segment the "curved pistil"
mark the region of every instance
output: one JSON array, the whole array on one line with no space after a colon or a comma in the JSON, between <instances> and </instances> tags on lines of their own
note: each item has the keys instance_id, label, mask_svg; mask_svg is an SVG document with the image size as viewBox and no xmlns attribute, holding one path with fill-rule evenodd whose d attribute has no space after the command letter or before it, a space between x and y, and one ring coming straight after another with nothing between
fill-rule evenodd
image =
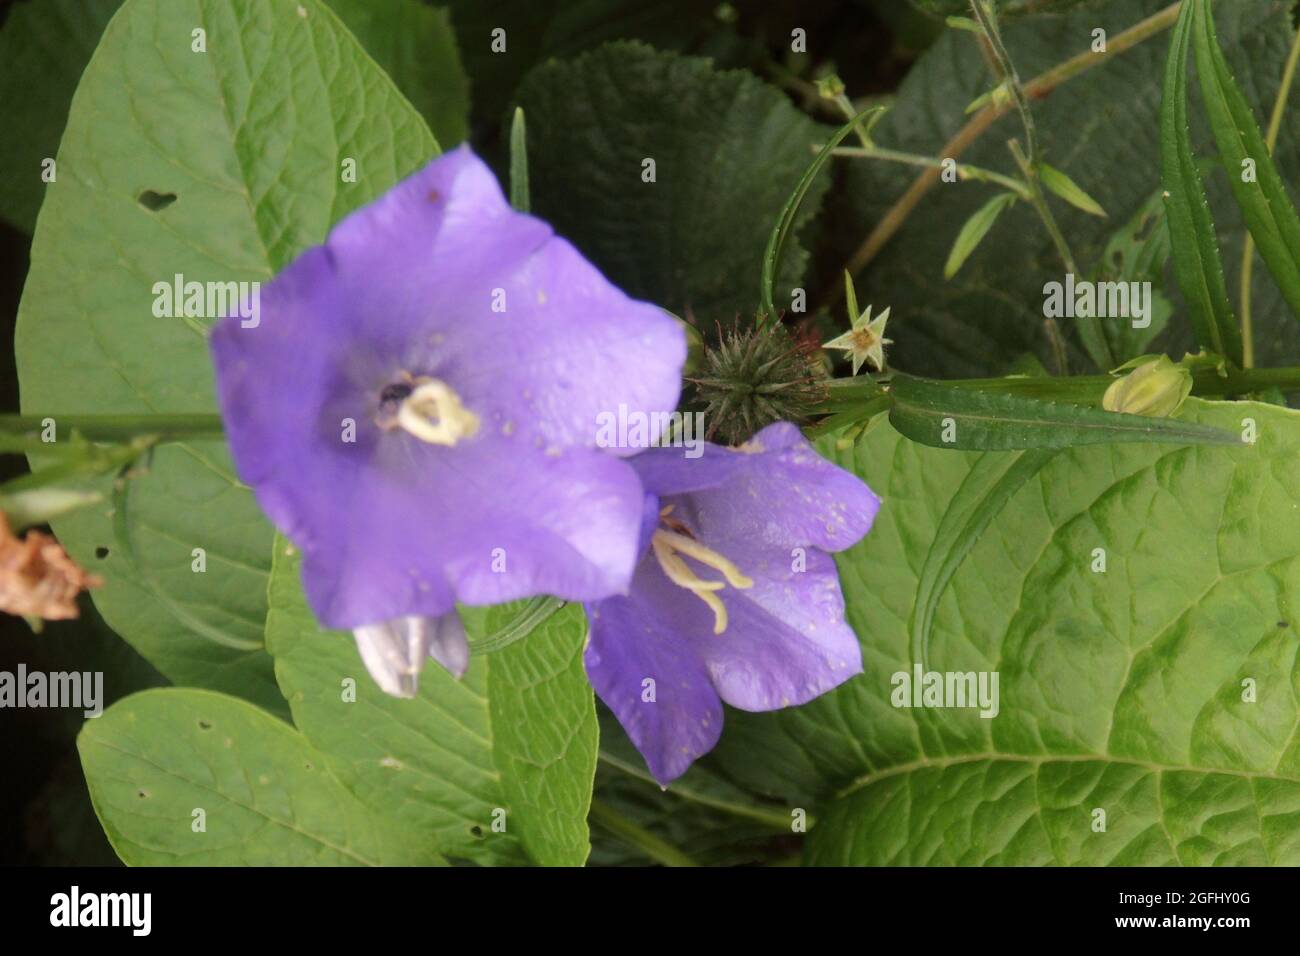
<instances>
[{"instance_id":1,"label":"curved pistil","mask_svg":"<svg viewBox=\"0 0 1300 956\"><path fill-rule=\"evenodd\" d=\"M479 417L464 407L455 391L442 381L429 378L418 378L413 381L414 386L402 400L388 427L400 427L420 440L436 445L455 446L460 440L470 437L479 429Z\"/></svg>"},{"instance_id":2,"label":"curved pistil","mask_svg":"<svg viewBox=\"0 0 1300 956\"><path fill-rule=\"evenodd\" d=\"M728 626L728 613L725 606L715 593L728 585L738 589L746 589L753 586L753 580L742 573L734 563L718 552L704 545L689 534L667 528L659 528L654 531L651 541L652 550L660 566L669 580L699 597L714 613L714 634L722 634ZM680 555L685 555L720 572L726 581L707 581L700 578ZM669 506L660 513L665 518L673 506ZM678 522L671 524L681 527Z\"/></svg>"}]
</instances>

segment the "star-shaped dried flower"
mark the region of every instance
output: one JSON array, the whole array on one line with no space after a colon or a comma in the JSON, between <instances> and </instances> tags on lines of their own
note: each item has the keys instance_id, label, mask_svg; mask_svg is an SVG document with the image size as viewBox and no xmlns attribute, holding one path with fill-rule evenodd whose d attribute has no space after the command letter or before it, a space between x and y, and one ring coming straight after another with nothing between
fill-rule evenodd
<instances>
[{"instance_id":1,"label":"star-shaped dried flower","mask_svg":"<svg viewBox=\"0 0 1300 956\"><path fill-rule=\"evenodd\" d=\"M851 330L823 345L824 349L840 349L851 353L852 363L852 374L857 375L864 361L869 362L877 371L884 370L884 347L892 341L884 337L885 326L891 310L886 309L873 319L871 305L860 313L851 276L846 270L845 277L847 302L852 325Z\"/></svg>"}]
</instances>

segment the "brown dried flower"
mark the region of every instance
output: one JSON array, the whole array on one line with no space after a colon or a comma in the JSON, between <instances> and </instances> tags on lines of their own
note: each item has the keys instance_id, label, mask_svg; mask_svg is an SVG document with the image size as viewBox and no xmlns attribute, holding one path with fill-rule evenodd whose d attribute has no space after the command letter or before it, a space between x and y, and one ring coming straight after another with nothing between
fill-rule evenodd
<instances>
[{"instance_id":1,"label":"brown dried flower","mask_svg":"<svg viewBox=\"0 0 1300 956\"><path fill-rule=\"evenodd\" d=\"M50 620L72 619L78 616L76 597L83 590L99 586L103 583L100 577L86 572L74 562L54 538L34 529L21 538L13 534L4 513L0 511L0 611L20 616Z\"/></svg>"}]
</instances>

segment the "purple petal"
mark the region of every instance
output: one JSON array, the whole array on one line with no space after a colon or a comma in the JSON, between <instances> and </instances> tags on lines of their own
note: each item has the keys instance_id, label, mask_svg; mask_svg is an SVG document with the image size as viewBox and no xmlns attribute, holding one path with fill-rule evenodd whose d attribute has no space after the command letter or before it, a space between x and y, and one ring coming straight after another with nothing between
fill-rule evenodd
<instances>
[{"instance_id":1,"label":"purple petal","mask_svg":"<svg viewBox=\"0 0 1300 956\"><path fill-rule=\"evenodd\" d=\"M737 449L708 444L699 458L690 459L679 448L651 448L631 461L647 490L665 497L691 492L690 500L711 525L725 526L734 538L789 547L803 545L836 552L851 546L868 533L881 501L861 479L821 457L793 424L781 422L766 427Z\"/></svg>"},{"instance_id":2,"label":"purple petal","mask_svg":"<svg viewBox=\"0 0 1300 956\"><path fill-rule=\"evenodd\" d=\"M708 674L692 645L672 630L672 622L660 617L655 606L646 602L637 587L632 598L615 597L587 606L591 634L583 658L592 688L617 717L659 783L665 786L685 772L697 758L712 749L721 734L723 717L721 703Z\"/></svg>"},{"instance_id":3,"label":"purple petal","mask_svg":"<svg viewBox=\"0 0 1300 956\"><path fill-rule=\"evenodd\" d=\"M465 148L439 158L336 226L325 245L305 252L261 292L260 323L253 328L227 318L211 334L219 398L237 468L273 521L303 549L306 593L322 624L347 629L408 616L440 616L458 600L485 604L543 593L581 601L625 591L634 567L644 497L629 466L594 450L598 416L622 405L651 412L672 410L677 401L686 340L675 322L656 307L628 299L543 222L510 210L489 170ZM429 445L398 429L384 431L376 422L380 394L404 374L445 382L479 422L479 430L451 447Z\"/></svg>"}]
</instances>

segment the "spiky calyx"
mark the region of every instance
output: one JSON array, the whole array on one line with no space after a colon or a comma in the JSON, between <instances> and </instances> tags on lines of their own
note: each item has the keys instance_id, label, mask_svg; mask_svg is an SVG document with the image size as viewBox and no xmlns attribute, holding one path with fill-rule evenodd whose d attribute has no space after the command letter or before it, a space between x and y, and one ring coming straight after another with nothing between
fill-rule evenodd
<instances>
[{"instance_id":1,"label":"spiky calyx","mask_svg":"<svg viewBox=\"0 0 1300 956\"><path fill-rule=\"evenodd\" d=\"M744 442L763 427L777 421L790 421L803 426L827 392L825 367L819 355L795 341L787 329L778 322L752 322L719 332L718 344L706 348L701 376L691 379L704 409L707 438L735 445Z\"/></svg>"}]
</instances>

